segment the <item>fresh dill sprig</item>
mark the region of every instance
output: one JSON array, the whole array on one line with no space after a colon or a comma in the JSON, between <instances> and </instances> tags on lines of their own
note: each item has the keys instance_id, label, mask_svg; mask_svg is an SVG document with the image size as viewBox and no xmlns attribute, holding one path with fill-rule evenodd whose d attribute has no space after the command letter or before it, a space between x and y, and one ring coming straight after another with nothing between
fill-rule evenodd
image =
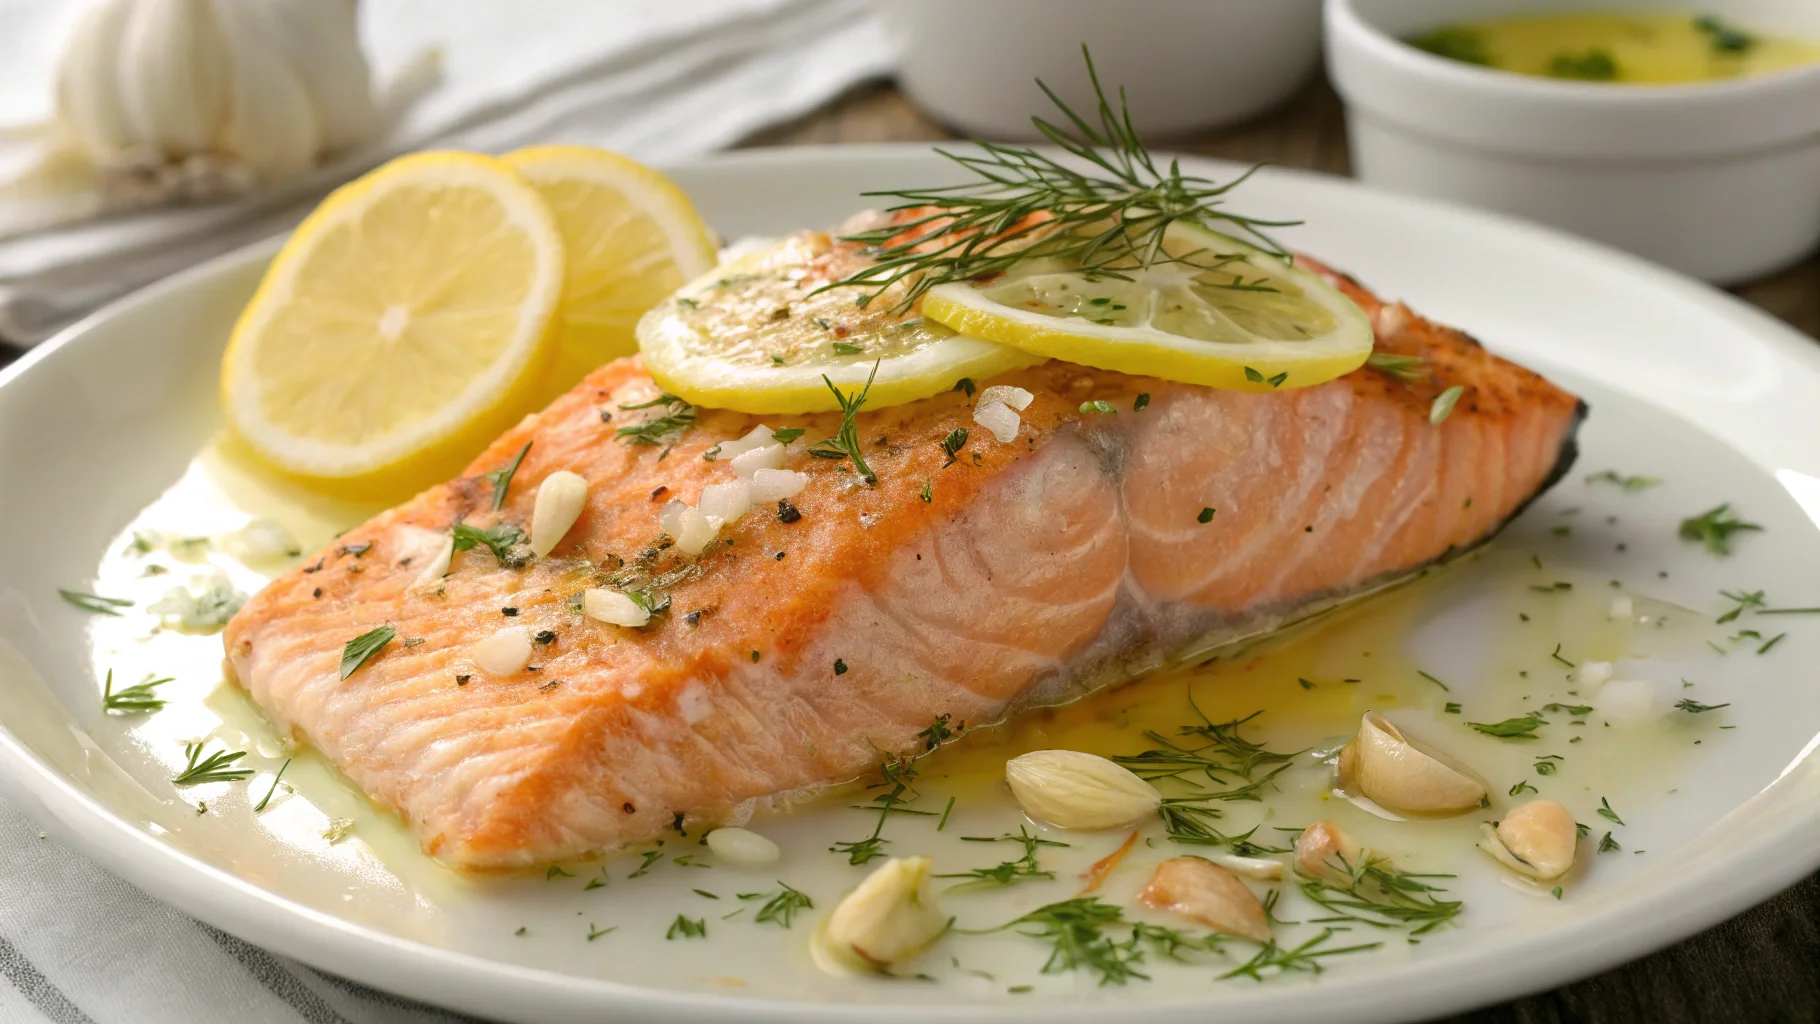
<instances>
[{"instance_id":1,"label":"fresh dill sprig","mask_svg":"<svg viewBox=\"0 0 1820 1024\"><path fill-rule=\"evenodd\" d=\"M772 893L739 893L736 898L743 901L766 899L754 919L755 923L773 922L786 929L791 927L793 916L800 911L813 909L814 904L811 898L779 880L780 890Z\"/></svg>"},{"instance_id":2,"label":"fresh dill sprig","mask_svg":"<svg viewBox=\"0 0 1820 1024\"><path fill-rule=\"evenodd\" d=\"M1041 973L1057 973L1083 968L1098 972L1100 985L1124 984L1132 979L1149 980L1137 967L1142 958L1142 950L1135 945L1117 942L1105 933L1104 929L1124 922L1121 908L1090 895L1048 904L1009 922L1000 929L1027 926L1020 934L1050 943L1053 947Z\"/></svg>"},{"instance_id":3,"label":"fresh dill sprig","mask_svg":"<svg viewBox=\"0 0 1820 1024\"><path fill-rule=\"evenodd\" d=\"M116 598L59 588L58 593L68 603L80 609L98 614L117 616L122 614L119 609L133 606L133 601L126 599Z\"/></svg>"},{"instance_id":4,"label":"fresh dill sprig","mask_svg":"<svg viewBox=\"0 0 1820 1024\"><path fill-rule=\"evenodd\" d=\"M641 403L622 404L618 407L623 410L639 410L662 406L665 411L658 415L639 424L618 428L614 437L629 444L656 446L662 444L670 434L685 430L696 421L697 412L694 406L675 395L664 393L648 401Z\"/></svg>"},{"instance_id":5,"label":"fresh dill sprig","mask_svg":"<svg viewBox=\"0 0 1820 1024\"><path fill-rule=\"evenodd\" d=\"M861 308L892 292L894 313L910 309L931 287L1000 273L1021 261L1037 258L1065 261L1087 275L1120 279L1161 262L1182 262L1202 271L1223 270L1248 258L1254 246L1287 262L1289 256L1261 230L1295 223L1252 219L1224 209L1225 197L1249 176L1249 172L1225 184L1183 173L1176 162L1159 168L1134 129L1122 88L1115 109L1100 82L1086 46L1082 52L1097 101L1096 124L1072 110L1039 79L1037 83L1066 121L1065 127L1034 116L1035 129L1066 154L1061 160L1035 149L975 140L976 152L937 151L979 179L960 185L866 193L900 200L890 212L930 208L926 214L847 237L865 246L876 262L819 290L846 287L866 289L855 301ZM1165 234L1179 221L1211 231L1218 224L1237 236L1234 255L1196 251L1178 256L1164 250ZM1235 274L1229 288L1271 290Z\"/></svg>"},{"instance_id":6,"label":"fresh dill sprig","mask_svg":"<svg viewBox=\"0 0 1820 1024\"><path fill-rule=\"evenodd\" d=\"M1337 918L1383 928L1408 927L1414 935L1423 934L1453 920L1464 909L1463 901L1439 899L1439 895L1447 891L1424 880L1454 877L1446 874L1412 874L1393 868L1387 860L1364 851L1355 864L1339 856L1330 857L1328 866L1339 869L1344 878L1303 875L1298 887L1306 898L1335 913ZM1325 923L1331 919L1318 919L1313 923Z\"/></svg>"},{"instance_id":7,"label":"fresh dill sprig","mask_svg":"<svg viewBox=\"0 0 1820 1024\"><path fill-rule=\"evenodd\" d=\"M1273 939L1267 943L1247 962L1219 976L1221 980L1245 975L1261 982L1266 976L1297 972L1320 973L1323 969L1321 958L1371 950L1381 947L1381 943L1370 943L1330 949L1319 948L1335 934L1335 929L1330 928L1292 948L1283 948Z\"/></svg>"},{"instance_id":8,"label":"fresh dill sprig","mask_svg":"<svg viewBox=\"0 0 1820 1024\"><path fill-rule=\"evenodd\" d=\"M509 486L533 443L528 440L512 461L504 467L484 474L484 478L488 480L493 488L492 508L496 512L502 508Z\"/></svg>"},{"instance_id":9,"label":"fresh dill sprig","mask_svg":"<svg viewBox=\"0 0 1820 1024\"><path fill-rule=\"evenodd\" d=\"M907 814L936 817L936 812L913 809L903 806L916 800L919 795L912 785L918 774L915 764L917 758L932 752L959 734L963 726L950 726L951 715L943 714L932 721L931 725L915 734L922 747L921 753L887 757L880 766L881 781L867 788L889 788L864 805L853 805L853 809L877 812L878 816L871 834L861 840L836 842L828 851L848 855L850 864L859 865L886 855L881 847L890 841L882 838L882 830L892 814ZM944 821L951 805L940 814Z\"/></svg>"},{"instance_id":10,"label":"fresh dill sprig","mask_svg":"<svg viewBox=\"0 0 1820 1024\"><path fill-rule=\"evenodd\" d=\"M877 476L865 461L857 434L855 417L866 399L881 361L876 361L863 388L854 396L844 395L825 374L821 377L841 407L842 421L836 435L808 449L808 454L815 457L833 459L850 458L856 470L868 485L877 483Z\"/></svg>"},{"instance_id":11,"label":"fresh dill sprig","mask_svg":"<svg viewBox=\"0 0 1820 1024\"><path fill-rule=\"evenodd\" d=\"M104 711L128 713L145 712L155 712L166 706L166 701L156 696L154 692L155 687L174 681L174 677L148 677L145 681L118 691L113 690L113 672L111 668L106 675L103 698Z\"/></svg>"},{"instance_id":12,"label":"fresh dill sprig","mask_svg":"<svg viewBox=\"0 0 1820 1024\"><path fill-rule=\"evenodd\" d=\"M1225 722L1213 722L1189 695L1188 702L1201 723L1180 726L1174 739L1149 730L1143 736L1157 746L1138 754L1113 757L1114 761L1152 783L1168 780L1191 789L1191 793L1168 796L1160 802L1158 813L1169 837L1178 843L1227 847L1240 856L1287 850L1251 841L1256 829L1237 835L1226 835L1211 822L1224 816L1217 803L1235 801L1260 801L1264 790L1303 752L1275 752L1242 736L1240 729L1258 717L1261 712Z\"/></svg>"},{"instance_id":13,"label":"fresh dill sprig","mask_svg":"<svg viewBox=\"0 0 1820 1024\"><path fill-rule=\"evenodd\" d=\"M980 868L961 873L939 874L933 877L970 879L947 888L946 892L959 892L995 886L1008 886L1026 879L1054 879L1055 873L1041 867L1038 858L1038 847L1067 847L1071 844L1041 838L1020 825L1019 834L1007 833L998 837L960 837L967 842L1013 842L1022 844L1024 851L1023 856L1015 860L1008 860L990 868Z\"/></svg>"},{"instance_id":14,"label":"fresh dill sprig","mask_svg":"<svg viewBox=\"0 0 1820 1024\"><path fill-rule=\"evenodd\" d=\"M1738 532L1760 532L1764 529L1761 525L1744 521L1731 511L1729 503L1723 503L1697 516L1685 519L1679 524L1678 536L1685 540L1701 542L1709 553L1726 557L1731 554L1731 537Z\"/></svg>"},{"instance_id":15,"label":"fresh dill sprig","mask_svg":"<svg viewBox=\"0 0 1820 1024\"><path fill-rule=\"evenodd\" d=\"M241 781L254 775L253 769L229 767L247 755L245 751L219 751L204 758L200 757L204 743L198 742L186 745L185 750L187 761L185 769L172 779L173 785L183 787L215 782Z\"/></svg>"},{"instance_id":16,"label":"fresh dill sprig","mask_svg":"<svg viewBox=\"0 0 1820 1024\"><path fill-rule=\"evenodd\" d=\"M1185 845L1202 845L1228 848L1235 856L1250 857L1266 854L1290 852L1290 848L1273 846L1252 840L1259 826L1235 835L1226 834L1212 824L1213 820L1224 817L1221 810L1208 804L1209 796L1165 797L1158 810L1169 839Z\"/></svg>"}]
</instances>

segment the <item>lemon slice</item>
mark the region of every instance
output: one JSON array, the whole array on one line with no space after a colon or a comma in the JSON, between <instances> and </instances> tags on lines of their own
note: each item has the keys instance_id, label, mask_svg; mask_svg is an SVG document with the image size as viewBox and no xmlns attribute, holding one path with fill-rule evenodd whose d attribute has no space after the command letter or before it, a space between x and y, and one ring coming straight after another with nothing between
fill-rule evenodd
<instances>
[{"instance_id":1,"label":"lemon slice","mask_svg":"<svg viewBox=\"0 0 1820 1024\"><path fill-rule=\"evenodd\" d=\"M804 232L755 247L689 284L647 314L638 326L638 342L647 368L659 385L692 403L752 413L799 413L840 409L822 375L847 392L864 386L876 363L878 367L866 403L873 408L909 402L952 389L960 378L982 379L1044 360L1016 349L961 335L920 315L891 312L889 299L858 307L853 287L816 292L819 286L845 277L868 259L853 246L836 244L823 232Z\"/></svg>"},{"instance_id":2,"label":"lemon slice","mask_svg":"<svg viewBox=\"0 0 1820 1024\"><path fill-rule=\"evenodd\" d=\"M924 315L964 333L1022 349L1030 353L1099 368L1233 390L1266 391L1319 384L1359 368L1371 353L1373 334L1368 318L1346 297L1318 277L1234 239L1178 222L1164 235L1163 258L1148 266L1119 270L1119 276L1082 274L1077 265L1038 257L1014 265L1004 274L983 282L946 283L931 288L922 299Z\"/></svg>"},{"instance_id":3,"label":"lemon slice","mask_svg":"<svg viewBox=\"0 0 1820 1024\"><path fill-rule=\"evenodd\" d=\"M550 207L561 232L566 256L566 269L557 328L557 352L547 378L546 393L552 398L601 364L636 351L635 328L640 316L684 283L714 267L716 247L713 235L682 191L661 174L627 158L595 148L578 146L537 146L507 154L503 159L528 179Z\"/></svg>"},{"instance_id":4,"label":"lemon slice","mask_svg":"<svg viewBox=\"0 0 1820 1024\"><path fill-rule=\"evenodd\" d=\"M528 409L551 352L548 339L563 280L563 241L545 203L524 179L496 158L460 153L426 153L400 158L331 194L302 224L277 256L234 328L222 369L223 407L232 435L278 470L348 492L399 494L447 475Z\"/></svg>"}]
</instances>

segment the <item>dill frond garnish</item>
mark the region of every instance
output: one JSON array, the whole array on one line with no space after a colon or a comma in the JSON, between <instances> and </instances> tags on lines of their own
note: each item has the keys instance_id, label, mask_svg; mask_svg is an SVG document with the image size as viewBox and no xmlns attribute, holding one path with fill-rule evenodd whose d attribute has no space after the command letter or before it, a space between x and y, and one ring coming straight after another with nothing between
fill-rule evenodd
<instances>
[{"instance_id":1,"label":"dill frond garnish","mask_svg":"<svg viewBox=\"0 0 1820 1024\"><path fill-rule=\"evenodd\" d=\"M1033 116L1034 128L1066 154L1060 160L1035 149L974 140L975 152L937 151L979 179L960 185L872 192L865 195L898 199L889 211L930 209L916 218L847 237L865 247L876 262L817 291L843 287L866 289L855 301L862 308L890 292L893 312L907 311L932 287L1001 273L1020 261L1037 258L1065 261L1087 275L1120 279L1159 263L1180 262L1199 270L1227 270L1249 257L1254 246L1286 262L1290 256L1261 230L1297 223L1254 219L1224 209L1225 197L1251 174L1223 183L1183 173L1176 162L1160 167L1137 135L1121 88L1116 109L1100 82L1086 46L1081 49L1097 102L1094 122L1074 111L1039 79L1037 83L1065 120L1065 126ZM1164 250L1165 233L1179 221L1209 230L1224 226L1239 252L1225 255L1201 250L1176 256ZM1273 290L1237 275L1227 287L1243 290Z\"/></svg>"},{"instance_id":2,"label":"dill frond garnish","mask_svg":"<svg viewBox=\"0 0 1820 1024\"><path fill-rule=\"evenodd\" d=\"M245 751L220 751L201 759L203 743L198 742L186 745L185 750L187 761L185 769L172 779L173 786L185 787L215 782L241 781L255 774L252 769L229 767L247 755Z\"/></svg>"},{"instance_id":3,"label":"dill frond garnish","mask_svg":"<svg viewBox=\"0 0 1820 1024\"><path fill-rule=\"evenodd\" d=\"M1188 845L1224 846L1239 855L1286 852L1286 848L1269 846L1250 839L1257 829L1236 835L1226 835L1211 823L1224 816L1217 803L1236 801L1261 801L1263 792L1303 752L1276 752L1241 736L1240 728L1260 716L1260 712L1226 722L1212 722L1189 696L1189 705L1202 722L1179 727L1175 740L1149 730L1143 736L1157 747L1137 754L1111 758L1152 784L1168 781L1187 788L1192 792L1164 797L1157 811L1171 840Z\"/></svg>"},{"instance_id":4,"label":"dill frond garnish","mask_svg":"<svg viewBox=\"0 0 1820 1024\"><path fill-rule=\"evenodd\" d=\"M495 512L502 508L507 492L512 480L527 454L532 442L528 441L507 466L484 474L484 478L488 480L493 488L493 496L492 507Z\"/></svg>"},{"instance_id":5,"label":"dill frond garnish","mask_svg":"<svg viewBox=\"0 0 1820 1024\"><path fill-rule=\"evenodd\" d=\"M145 681L118 691L113 690L113 672L110 668L105 679L103 699L104 711L128 713L145 712L155 712L163 708L168 703L154 694L155 687L174 681L174 677L148 677Z\"/></svg>"},{"instance_id":6,"label":"dill frond garnish","mask_svg":"<svg viewBox=\"0 0 1820 1024\"><path fill-rule=\"evenodd\" d=\"M1410 927L1412 935L1421 935L1453 920L1464 908L1463 901L1439 899L1446 890L1428 883L1427 879L1452 878L1445 874L1412 874L1393 868L1387 860L1366 851L1355 864L1336 856L1329 859L1329 865L1345 875L1341 878L1303 876L1297 886L1305 897L1336 914L1335 918L1314 919L1313 923L1351 921L1381 928Z\"/></svg>"},{"instance_id":7,"label":"dill frond garnish","mask_svg":"<svg viewBox=\"0 0 1820 1024\"><path fill-rule=\"evenodd\" d=\"M1727 599L1736 603L1736 606L1715 619L1715 624L1724 624L1734 621L1747 609L1759 609L1764 607L1766 598L1765 591L1761 590L1748 592L1740 591L1723 591L1719 593Z\"/></svg>"},{"instance_id":8,"label":"dill frond garnish","mask_svg":"<svg viewBox=\"0 0 1820 1024\"><path fill-rule=\"evenodd\" d=\"M1660 478L1637 475L1623 475L1612 469L1608 469L1598 473L1589 475L1585 479L1586 483L1608 482L1617 486L1624 491L1633 492L1643 490L1662 482Z\"/></svg>"},{"instance_id":9,"label":"dill frond garnish","mask_svg":"<svg viewBox=\"0 0 1820 1024\"><path fill-rule=\"evenodd\" d=\"M881 847L890 841L882 838L882 830L892 814L907 814L936 817L937 813L904 807L919 797L912 785L918 774L914 762L959 734L963 726L949 726L951 715L943 714L915 735L922 743L922 753L887 757L880 766L881 781L870 785L869 789L890 787L864 805L852 805L852 809L876 812L878 816L871 834L861 840L836 842L828 851L848 855L850 864L859 865L886 855ZM836 675L844 671L844 663L836 662ZM947 810L940 815L945 821Z\"/></svg>"},{"instance_id":10,"label":"dill frond garnish","mask_svg":"<svg viewBox=\"0 0 1820 1024\"><path fill-rule=\"evenodd\" d=\"M772 893L739 893L736 898L743 901L766 899L754 918L755 923L773 922L786 929L791 927L793 916L800 911L813 909L814 905L811 898L779 880L780 890Z\"/></svg>"},{"instance_id":11,"label":"dill frond garnish","mask_svg":"<svg viewBox=\"0 0 1820 1024\"><path fill-rule=\"evenodd\" d=\"M1188 962L1183 951L1214 952L1219 950L1224 939L1214 932L1195 936L1185 931L1151 924L1127 922L1120 907L1088 895L1048 904L995 928L966 932L974 935L1018 928L1019 934L1049 943L1053 948L1041 971L1048 974L1087 968L1099 975L1099 985L1124 984L1133 979L1150 980L1139 968L1148 953L1179 962ZM1122 940L1109 933L1115 927L1131 926L1128 937Z\"/></svg>"},{"instance_id":12,"label":"dill frond garnish","mask_svg":"<svg viewBox=\"0 0 1820 1024\"><path fill-rule=\"evenodd\" d=\"M1323 969L1320 958L1366 951L1382 947L1377 942L1330 949L1320 949L1336 932L1330 928L1294 947L1283 948L1273 939L1267 943L1247 962L1219 976L1222 979L1244 976L1261 982L1268 976L1297 972L1320 973Z\"/></svg>"},{"instance_id":13,"label":"dill frond garnish","mask_svg":"<svg viewBox=\"0 0 1820 1024\"><path fill-rule=\"evenodd\" d=\"M808 454L815 457L830 459L850 458L856 470L868 485L877 483L877 476L864 459L857 433L855 418L866 399L881 361L876 361L863 388L856 395L850 396L841 392L825 374L821 377L841 407L842 421L834 437L827 439L808 449Z\"/></svg>"},{"instance_id":14,"label":"dill frond garnish","mask_svg":"<svg viewBox=\"0 0 1820 1024\"><path fill-rule=\"evenodd\" d=\"M287 758L276 774L267 792L253 808L254 813L263 812L275 794L284 773L293 759Z\"/></svg>"},{"instance_id":15,"label":"dill frond garnish","mask_svg":"<svg viewBox=\"0 0 1820 1024\"><path fill-rule=\"evenodd\" d=\"M1731 537L1738 532L1760 532L1764 529L1761 525L1744 521L1731 511L1729 503L1723 503L1697 516L1684 519L1679 525L1678 536L1685 540L1701 542L1709 553L1726 557L1731 554Z\"/></svg>"},{"instance_id":16,"label":"dill frond garnish","mask_svg":"<svg viewBox=\"0 0 1820 1024\"><path fill-rule=\"evenodd\" d=\"M501 522L484 529L457 522L451 529L454 551L466 551L481 545L487 547L502 565L509 568L520 566L527 560L524 554L515 550L529 541L522 529L511 523Z\"/></svg>"},{"instance_id":17,"label":"dill frond garnish","mask_svg":"<svg viewBox=\"0 0 1820 1024\"><path fill-rule=\"evenodd\" d=\"M1715 705L1702 704L1691 699L1684 699L1673 705L1676 709L1695 714L1703 713L1721 709L1730 706L1729 702Z\"/></svg>"},{"instance_id":18,"label":"dill frond garnish","mask_svg":"<svg viewBox=\"0 0 1820 1024\"><path fill-rule=\"evenodd\" d=\"M1067 843L1044 839L1032 833L1021 825L1018 834L1007 833L998 837L979 837L963 836L961 841L990 843L1013 842L1022 844L1025 853L1020 858L1003 862L991 868L980 868L961 873L938 874L933 877L969 879L947 888L946 892L959 892L995 886L1008 886L1027 879L1054 879L1055 873L1041 868L1037 855L1039 846L1068 847Z\"/></svg>"},{"instance_id":19,"label":"dill frond garnish","mask_svg":"<svg viewBox=\"0 0 1820 1024\"><path fill-rule=\"evenodd\" d=\"M642 410L661 406L666 411L640 423L615 430L615 437L630 444L656 446L664 443L668 435L687 429L695 422L697 413L694 406L675 395L664 393L648 401L641 403L622 404L618 407L623 410Z\"/></svg>"}]
</instances>

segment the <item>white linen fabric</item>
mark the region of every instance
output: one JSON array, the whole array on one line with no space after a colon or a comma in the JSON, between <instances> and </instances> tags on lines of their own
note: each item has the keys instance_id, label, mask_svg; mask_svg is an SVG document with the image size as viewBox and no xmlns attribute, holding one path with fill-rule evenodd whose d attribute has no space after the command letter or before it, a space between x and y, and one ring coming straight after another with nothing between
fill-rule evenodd
<instances>
[{"instance_id":1,"label":"white linen fabric","mask_svg":"<svg viewBox=\"0 0 1820 1024\"><path fill-rule=\"evenodd\" d=\"M448 147L497 152L540 141L597 144L657 165L726 146L759 128L805 113L857 82L889 72L895 54L864 0L369 0L361 5L363 39L380 87L431 52L440 56L441 78L375 140L300 179L236 203L159 209L0 240L0 340L29 345L112 298L197 262L293 226L327 191L392 156L415 149ZM70 0L0 0L0 167L29 144L15 128L48 118L57 42L73 20Z\"/></svg>"}]
</instances>

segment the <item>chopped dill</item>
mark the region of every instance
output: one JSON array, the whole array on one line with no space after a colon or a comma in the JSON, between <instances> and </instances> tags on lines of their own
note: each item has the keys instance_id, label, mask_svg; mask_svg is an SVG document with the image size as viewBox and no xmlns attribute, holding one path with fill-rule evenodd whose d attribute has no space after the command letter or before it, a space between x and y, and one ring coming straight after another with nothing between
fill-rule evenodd
<instances>
[{"instance_id":1,"label":"chopped dill","mask_svg":"<svg viewBox=\"0 0 1820 1024\"><path fill-rule=\"evenodd\" d=\"M642 855L642 862L634 871L627 876L628 879L640 877L648 873L653 866L664 856L664 851L655 849L646 851Z\"/></svg>"},{"instance_id":2,"label":"chopped dill","mask_svg":"<svg viewBox=\"0 0 1820 1024\"><path fill-rule=\"evenodd\" d=\"M1729 702L1715 705L1702 704L1691 699L1682 699L1673 706L1677 709L1693 714L1699 714L1721 709L1730 706Z\"/></svg>"},{"instance_id":3,"label":"chopped dill","mask_svg":"<svg viewBox=\"0 0 1820 1024\"><path fill-rule=\"evenodd\" d=\"M1601 805L1597 812L1601 816L1621 826L1626 824L1610 806L1607 798L1601 797Z\"/></svg>"},{"instance_id":4,"label":"chopped dill","mask_svg":"<svg viewBox=\"0 0 1820 1024\"><path fill-rule=\"evenodd\" d=\"M673 940L680 936L684 938L707 938L707 927L704 919L698 919L690 920L680 913L670 926L665 935L665 940Z\"/></svg>"},{"instance_id":5,"label":"chopped dill","mask_svg":"<svg viewBox=\"0 0 1820 1024\"><path fill-rule=\"evenodd\" d=\"M1728 600L1735 602L1736 606L1724 613L1715 620L1715 624L1725 624L1734 621L1746 610L1763 608L1765 604L1765 590L1747 591L1727 591L1723 590L1719 593Z\"/></svg>"},{"instance_id":6,"label":"chopped dill","mask_svg":"<svg viewBox=\"0 0 1820 1024\"><path fill-rule=\"evenodd\" d=\"M786 929L791 927L794 915L800 911L813 909L814 904L811 897L778 880L779 890L771 893L737 893L738 900L746 901L762 899L767 900L759 909L754 919L755 923L775 923Z\"/></svg>"},{"instance_id":7,"label":"chopped dill","mask_svg":"<svg viewBox=\"0 0 1820 1024\"><path fill-rule=\"evenodd\" d=\"M451 527L454 551L466 551L482 545L489 549L502 566L513 568L523 565L527 559L518 549L529 541L524 531L516 525L506 522L499 522L484 530L458 521Z\"/></svg>"},{"instance_id":8,"label":"chopped dill","mask_svg":"<svg viewBox=\"0 0 1820 1024\"><path fill-rule=\"evenodd\" d=\"M1008 886L1027 879L1054 879L1054 872L1041 868L1038 859L1038 849L1043 846L1067 847L1071 844L1040 838L1021 825L1017 834L1007 833L998 837L960 837L967 842L1012 842L1022 844L1024 852L1018 859L1005 861L991 868L980 868L961 873L938 874L933 877L969 879L947 888L946 892L959 892L982 888Z\"/></svg>"},{"instance_id":9,"label":"chopped dill","mask_svg":"<svg viewBox=\"0 0 1820 1024\"><path fill-rule=\"evenodd\" d=\"M497 512L502 508L509 487L533 442L527 441L512 461L504 467L484 474L484 478L488 480L493 488L492 509Z\"/></svg>"},{"instance_id":10,"label":"chopped dill","mask_svg":"<svg viewBox=\"0 0 1820 1024\"><path fill-rule=\"evenodd\" d=\"M1533 713L1521 717L1513 718L1494 723L1466 722L1468 726L1478 732L1503 739L1520 739L1529 740L1538 738L1535 730L1546 724L1546 720L1539 715Z\"/></svg>"},{"instance_id":11,"label":"chopped dill","mask_svg":"<svg viewBox=\"0 0 1820 1024\"><path fill-rule=\"evenodd\" d=\"M967 443L969 436L969 430L964 427L956 427L948 433L944 439L940 442L940 446L946 457L943 468L958 461L958 453Z\"/></svg>"},{"instance_id":12,"label":"chopped dill","mask_svg":"<svg viewBox=\"0 0 1820 1024\"><path fill-rule=\"evenodd\" d=\"M1731 539L1734 534L1742 532L1760 532L1764 529L1761 525L1741 520L1731 509L1729 503L1723 503L1697 516L1684 519L1679 526L1678 535L1682 540L1701 542L1709 553L1719 556L1728 556L1732 553Z\"/></svg>"},{"instance_id":13,"label":"chopped dill","mask_svg":"<svg viewBox=\"0 0 1820 1024\"><path fill-rule=\"evenodd\" d=\"M1382 943L1375 942L1330 949L1319 948L1336 933L1336 929L1326 928L1319 934L1294 947L1284 948L1274 939L1267 943L1247 962L1219 976L1221 980L1245 975L1261 982L1266 976L1297 972L1320 973L1323 969L1320 958L1366 951L1382 947Z\"/></svg>"},{"instance_id":14,"label":"chopped dill","mask_svg":"<svg viewBox=\"0 0 1820 1024\"><path fill-rule=\"evenodd\" d=\"M1344 919L1382 928L1410 927L1412 935L1424 934L1453 920L1463 910L1463 902L1438 898L1446 890L1428 883L1427 879L1452 878L1445 874L1412 874L1393 868L1387 860L1366 851L1356 865L1338 856L1330 858L1330 865L1343 871L1344 879L1304 876L1297 886L1307 898ZM1316 919L1315 923L1327 923L1333 919Z\"/></svg>"},{"instance_id":15,"label":"chopped dill","mask_svg":"<svg viewBox=\"0 0 1820 1024\"><path fill-rule=\"evenodd\" d=\"M697 414L694 406L675 395L664 393L646 402L620 405L621 410L638 410L662 406L665 411L638 424L617 428L615 437L629 444L656 446L664 443L669 435L685 430L695 422Z\"/></svg>"},{"instance_id":16,"label":"chopped dill","mask_svg":"<svg viewBox=\"0 0 1820 1024\"><path fill-rule=\"evenodd\" d=\"M877 476L864 459L857 433L855 418L866 399L882 359L875 362L864 387L855 395L850 396L841 392L825 374L821 376L841 408L842 420L835 436L827 439L808 449L808 455L829 459L851 458L855 470L867 484L877 484Z\"/></svg>"}]
</instances>

